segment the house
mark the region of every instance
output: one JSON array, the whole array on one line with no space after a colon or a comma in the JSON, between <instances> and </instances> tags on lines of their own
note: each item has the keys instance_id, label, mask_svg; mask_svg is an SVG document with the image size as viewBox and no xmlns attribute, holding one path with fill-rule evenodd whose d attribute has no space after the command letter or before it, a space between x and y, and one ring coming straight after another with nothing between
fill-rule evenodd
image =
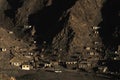
<instances>
[{"instance_id":1,"label":"house","mask_svg":"<svg viewBox=\"0 0 120 80\"><path fill-rule=\"evenodd\" d=\"M22 53L24 56L33 56L34 54L34 52L26 52L26 51Z\"/></svg>"},{"instance_id":2,"label":"house","mask_svg":"<svg viewBox=\"0 0 120 80\"><path fill-rule=\"evenodd\" d=\"M95 40L94 44L97 45L100 43L96 41Z\"/></svg>"},{"instance_id":3,"label":"house","mask_svg":"<svg viewBox=\"0 0 120 80\"><path fill-rule=\"evenodd\" d=\"M23 56L16 56L14 57L10 60L10 64L15 66L19 66L18 67L22 65L23 63L28 62L34 59Z\"/></svg>"},{"instance_id":4,"label":"house","mask_svg":"<svg viewBox=\"0 0 120 80\"><path fill-rule=\"evenodd\" d=\"M63 67L68 69L72 69L72 70L77 68L78 66L78 57L80 56L73 55L69 55L71 56L66 56L66 57L58 61L60 66L64 66Z\"/></svg>"},{"instance_id":5,"label":"house","mask_svg":"<svg viewBox=\"0 0 120 80\"><path fill-rule=\"evenodd\" d=\"M87 61L81 61L80 63L79 61L78 68L81 69L87 70L91 69L92 65L93 67L92 63L91 63Z\"/></svg>"},{"instance_id":6,"label":"house","mask_svg":"<svg viewBox=\"0 0 120 80\"><path fill-rule=\"evenodd\" d=\"M99 68L98 66L98 71L102 73L106 73L108 71L108 67L104 66L100 66Z\"/></svg>"},{"instance_id":7,"label":"house","mask_svg":"<svg viewBox=\"0 0 120 80\"><path fill-rule=\"evenodd\" d=\"M85 69L89 66L87 66L87 61L83 61L79 63L78 68L81 69Z\"/></svg>"},{"instance_id":8,"label":"house","mask_svg":"<svg viewBox=\"0 0 120 80\"><path fill-rule=\"evenodd\" d=\"M45 61L43 62L44 64L44 68L48 68L52 67L52 63L49 62L49 61Z\"/></svg>"},{"instance_id":9,"label":"house","mask_svg":"<svg viewBox=\"0 0 120 80\"><path fill-rule=\"evenodd\" d=\"M24 63L21 65L21 69L24 70L29 70L33 69L33 66L31 65L27 62L28 63Z\"/></svg>"},{"instance_id":10,"label":"house","mask_svg":"<svg viewBox=\"0 0 120 80\"><path fill-rule=\"evenodd\" d=\"M33 27L30 25L24 25L24 29L29 29Z\"/></svg>"},{"instance_id":11,"label":"house","mask_svg":"<svg viewBox=\"0 0 120 80\"><path fill-rule=\"evenodd\" d=\"M114 60L120 60L120 57L118 56L117 56L112 59Z\"/></svg>"},{"instance_id":12,"label":"house","mask_svg":"<svg viewBox=\"0 0 120 80\"><path fill-rule=\"evenodd\" d=\"M85 48L87 51L91 50L91 47L87 47Z\"/></svg>"},{"instance_id":13,"label":"house","mask_svg":"<svg viewBox=\"0 0 120 80\"><path fill-rule=\"evenodd\" d=\"M69 59L71 60L67 60L65 63L65 67L69 69L76 69L78 64L76 63L78 63L77 60L75 60Z\"/></svg>"},{"instance_id":14,"label":"house","mask_svg":"<svg viewBox=\"0 0 120 80\"><path fill-rule=\"evenodd\" d=\"M96 54L94 52L90 52L91 57L92 56Z\"/></svg>"},{"instance_id":15,"label":"house","mask_svg":"<svg viewBox=\"0 0 120 80\"><path fill-rule=\"evenodd\" d=\"M48 63L45 63L44 66L45 68L52 67L52 64Z\"/></svg>"},{"instance_id":16,"label":"house","mask_svg":"<svg viewBox=\"0 0 120 80\"><path fill-rule=\"evenodd\" d=\"M97 31L93 32L96 34L99 34L99 32Z\"/></svg>"},{"instance_id":17,"label":"house","mask_svg":"<svg viewBox=\"0 0 120 80\"><path fill-rule=\"evenodd\" d=\"M95 30L101 29L99 28L101 27L96 26L91 27Z\"/></svg>"},{"instance_id":18,"label":"house","mask_svg":"<svg viewBox=\"0 0 120 80\"><path fill-rule=\"evenodd\" d=\"M0 48L0 51L4 52L8 50L5 48Z\"/></svg>"},{"instance_id":19,"label":"house","mask_svg":"<svg viewBox=\"0 0 120 80\"><path fill-rule=\"evenodd\" d=\"M59 64L59 62L57 61L52 61L50 62L52 66L58 66Z\"/></svg>"},{"instance_id":20,"label":"house","mask_svg":"<svg viewBox=\"0 0 120 80\"><path fill-rule=\"evenodd\" d=\"M12 31L7 32L10 34L11 34L15 33Z\"/></svg>"}]
</instances>

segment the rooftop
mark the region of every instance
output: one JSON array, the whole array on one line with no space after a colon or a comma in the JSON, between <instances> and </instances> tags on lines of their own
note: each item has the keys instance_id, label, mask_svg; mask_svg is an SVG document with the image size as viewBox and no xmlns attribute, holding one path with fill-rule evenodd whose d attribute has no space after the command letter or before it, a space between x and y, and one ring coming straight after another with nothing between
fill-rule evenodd
<instances>
[{"instance_id":1,"label":"rooftop","mask_svg":"<svg viewBox=\"0 0 120 80\"><path fill-rule=\"evenodd\" d=\"M30 58L23 56L17 56L13 58L9 61L12 62L26 62L32 60L34 58Z\"/></svg>"}]
</instances>

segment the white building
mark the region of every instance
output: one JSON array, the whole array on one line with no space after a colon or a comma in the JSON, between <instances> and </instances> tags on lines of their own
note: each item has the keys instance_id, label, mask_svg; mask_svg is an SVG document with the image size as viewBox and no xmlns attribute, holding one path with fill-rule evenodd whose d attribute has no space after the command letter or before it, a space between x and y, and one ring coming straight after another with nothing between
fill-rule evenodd
<instances>
[{"instance_id":1,"label":"white building","mask_svg":"<svg viewBox=\"0 0 120 80\"><path fill-rule=\"evenodd\" d=\"M91 27L95 30L101 29L99 28L101 27L96 26Z\"/></svg>"},{"instance_id":2,"label":"white building","mask_svg":"<svg viewBox=\"0 0 120 80\"><path fill-rule=\"evenodd\" d=\"M30 65L28 64L23 64L21 68L23 70L30 70L34 68Z\"/></svg>"}]
</instances>

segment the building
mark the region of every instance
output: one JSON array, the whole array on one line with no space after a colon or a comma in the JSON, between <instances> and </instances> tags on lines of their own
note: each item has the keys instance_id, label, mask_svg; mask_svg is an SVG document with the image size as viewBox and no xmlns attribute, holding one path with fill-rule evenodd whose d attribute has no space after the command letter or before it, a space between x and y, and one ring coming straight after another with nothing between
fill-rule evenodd
<instances>
[{"instance_id":1,"label":"building","mask_svg":"<svg viewBox=\"0 0 120 80\"><path fill-rule=\"evenodd\" d=\"M28 62L33 60L34 59L23 56L17 56L13 57L10 61L10 64L16 66L21 66L23 63Z\"/></svg>"},{"instance_id":2,"label":"building","mask_svg":"<svg viewBox=\"0 0 120 80\"><path fill-rule=\"evenodd\" d=\"M30 25L24 25L24 29L29 29L33 27Z\"/></svg>"},{"instance_id":3,"label":"building","mask_svg":"<svg viewBox=\"0 0 120 80\"><path fill-rule=\"evenodd\" d=\"M78 68L80 69L84 69L88 68L87 61L83 61L79 63Z\"/></svg>"},{"instance_id":4,"label":"building","mask_svg":"<svg viewBox=\"0 0 120 80\"><path fill-rule=\"evenodd\" d=\"M71 69L76 69L77 67L77 62L75 61L67 61L66 64L66 68Z\"/></svg>"},{"instance_id":5,"label":"building","mask_svg":"<svg viewBox=\"0 0 120 80\"><path fill-rule=\"evenodd\" d=\"M93 28L92 26L93 30L97 30L101 28L97 26L93 26Z\"/></svg>"},{"instance_id":6,"label":"building","mask_svg":"<svg viewBox=\"0 0 120 80\"><path fill-rule=\"evenodd\" d=\"M78 68L80 69L84 69L82 70L88 71L92 69L94 64L90 63L92 62L85 61L81 61L80 63L79 61Z\"/></svg>"},{"instance_id":7,"label":"building","mask_svg":"<svg viewBox=\"0 0 120 80\"><path fill-rule=\"evenodd\" d=\"M52 66L58 66L59 64L59 62L57 61L52 61L50 62Z\"/></svg>"},{"instance_id":8,"label":"building","mask_svg":"<svg viewBox=\"0 0 120 80\"><path fill-rule=\"evenodd\" d=\"M8 50L5 48L0 48L0 51L4 52Z\"/></svg>"},{"instance_id":9,"label":"building","mask_svg":"<svg viewBox=\"0 0 120 80\"><path fill-rule=\"evenodd\" d=\"M105 66L101 66L97 68L99 69L98 70L100 73L104 73L108 72L108 68Z\"/></svg>"},{"instance_id":10,"label":"building","mask_svg":"<svg viewBox=\"0 0 120 80\"><path fill-rule=\"evenodd\" d=\"M29 70L33 69L33 66L28 63L24 63L21 65L21 69L24 70Z\"/></svg>"},{"instance_id":11,"label":"building","mask_svg":"<svg viewBox=\"0 0 120 80\"><path fill-rule=\"evenodd\" d=\"M78 65L78 63L76 59L70 58L66 60L65 63L65 67L68 69L76 69Z\"/></svg>"},{"instance_id":12,"label":"building","mask_svg":"<svg viewBox=\"0 0 120 80\"><path fill-rule=\"evenodd\" d=\"M87 51L91 50L91 47L87 47L85 48Z\"/></svg>"},{"instance_id":13,"label":"building","mask_svg":"<svg viewBox=\"0 0 120 80\"><path fill-rule=\"evenodd\" d=\"M52 64L48 63L45 63L44 66L46 68L50 67L48 68L52 67Z\"/></svg>"},{"instance_id":14,"label":"building","mask_svg":"<svg viewBox=\"0 0 120 80\"><path fill-rule=\"evenodd\" d=\"M51 63L48 61L43 61L44 65L44 68L51 68L52 67L52 63Z\"/></svg>"}]
</instances>

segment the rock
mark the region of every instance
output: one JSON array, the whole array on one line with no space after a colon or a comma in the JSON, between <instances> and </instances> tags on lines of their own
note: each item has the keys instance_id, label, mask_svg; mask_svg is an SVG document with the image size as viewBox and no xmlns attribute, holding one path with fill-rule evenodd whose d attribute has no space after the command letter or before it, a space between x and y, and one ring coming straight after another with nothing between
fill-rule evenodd
<instances>
[{"instance_id":1,"label":"rock","mask_svg":"<svg viewBox=\"0 0 120 80\"><path fill-rule=\"evenodd\" d=\"M67 48L69 47L69 51L67 52L71 53L78 52L83 52L84 47L89 46L92 48L93 46L94 48L94 44L91 42L93 41L91 37L88 35L90 34L94 35L94 33L92 33L92 26L93 26L97 25L96 26L100 23L102 19L101 16L101 12L100 10L102 6L103 2L102 0L96 1L98 0L78 0L74 5L71 9L68 10L70 10L70 14L68 22L66 24L65 28L63 28L63 30L55 37L54 37L53 41L53 45L54 45L58 46L59 44L59 48L63 47L64 49L66 48L68 50ZM99 37L98 41L100 39L100 35ZM96 38L98 38L97 36Z\"/></svg>"},{"instance_id":2,"label":"rock","mask_svg":"<svg viewBox=\"0 0 120 80\"><path fill-rule=\"evenodd\" d=\"M6 74L0 74L0 80L17 80L13 77L11 77Z\"/></svg>"},{"instance_id":3,"label":"rock","mask_svg":"<svg viewBox=\"0 0 120 80\"><path fill-rule=\"evenodd\" d=\"M91 50L95 53L99 53L101 56L102 48L107 45L107 47L106 48L112 45L118 46L119 42L119 34L119 30L116 30L118 35L117 34L118 37L114 38L112 35L114 32L114 28L112 27L119 27L119 10L118 5L119 1L115 2L114 0L104 2L103 0L0 0L0 26L3 27L7 28L8 30L13 31L15 35L16 33L17 38L20 38L29 43L30 38L34 40L32 41L36 41L34 46L36 47L34 49L39 48L40 52L42 48L41 46L44 44L44 46L49 45L48 49L50 53L54 52L56 50L57 53L61 54L68 54L66 55L77 53L82 53L83 57L87 57L89 56L85 54L88 52L84 48L88 46L91 48L89 51ZM31 28L24 30L24 25L29 25L34 26L34 30L32 32ZM104 36L109 36L109 40L105 37L101 37ZM115 44L111 42L114 39L115 39ZM110 28L110 29L109 33L107 30ZM98 43L93 43L95 42L99 42L99 46ZM44 43L45 40L48 43ZM31 47L33 51L33 48L31 46L30 49ZM115 18L115 20L111 19ZM110 42L113 44L109 44ZM114 2L113 4L111 3ZM111 11L114 10L116 11ZM110 15L105 15L108 14ZM107 18L109 17L110 19ZM31 26L26 26L29 27ZM120 28L115 28L118 29Z\"/></svg>"}]
</instances>

